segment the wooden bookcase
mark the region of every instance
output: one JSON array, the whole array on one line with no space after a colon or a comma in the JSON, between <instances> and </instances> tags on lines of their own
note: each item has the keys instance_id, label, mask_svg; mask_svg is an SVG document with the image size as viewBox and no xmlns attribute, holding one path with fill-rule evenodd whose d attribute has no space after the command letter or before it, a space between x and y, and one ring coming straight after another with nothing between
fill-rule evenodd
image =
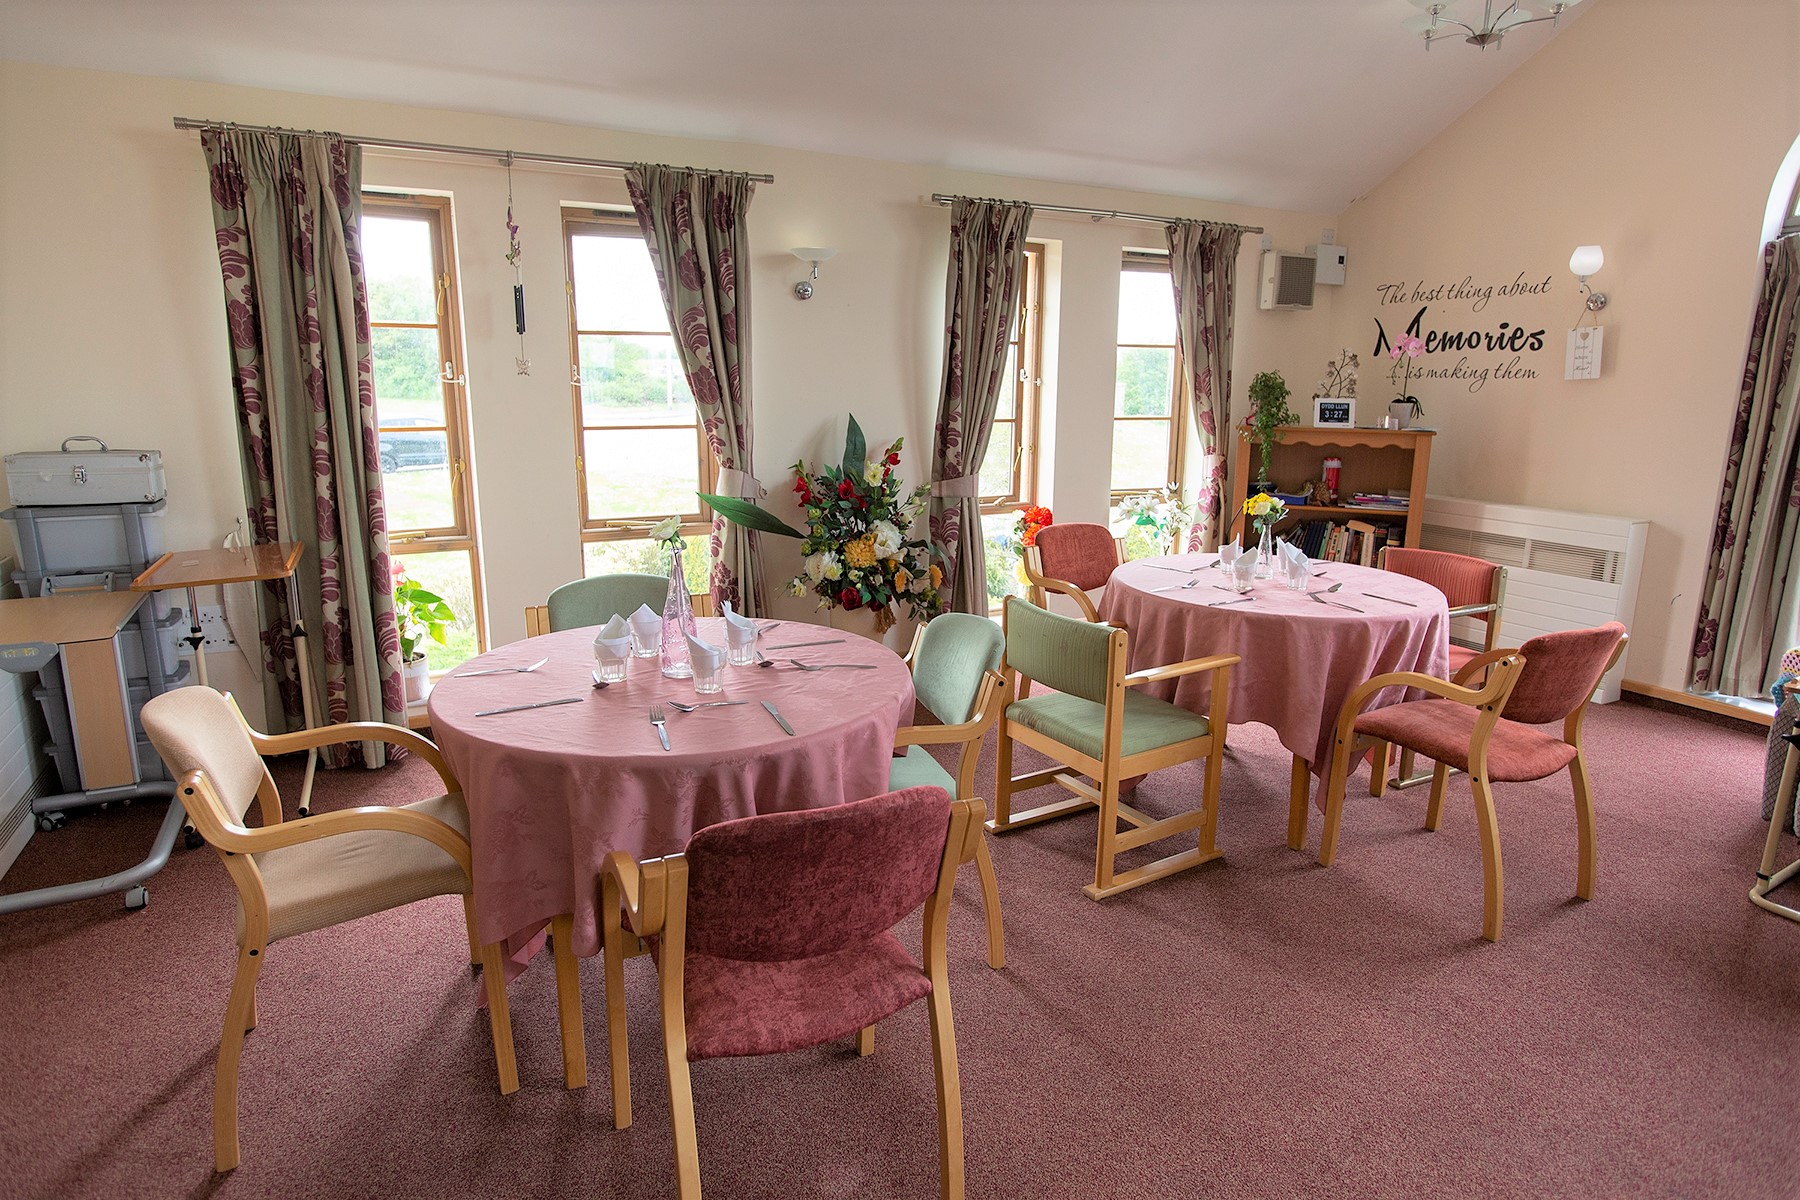
<instances>
[{"instance_id":1,"label":"wooden bookcase","mask_svg":"<svg viewBox=\"0 0 1800 1200\"><path fill-rule=\"evenodd\" d=\"M1431 444L1436 431L1347 428L1285 427L1271 454L1270 477L1282 492L1297 492L1303 483L1323 478L1323 459L1337 456L1342 462L1339 496L1398 489L1407 490L1411 502L1408 511L1396 512L1346 506L1290 506L1290 520L1360 520L1375 524L1404 524L1403 545L1416 548L1420 543ZM1260 446L1241 426L1231 484L1236 514L1230 526L1231 533L1242 535L1244 519L1242 508L1260 465Z\"/></svg>"}]
</instances>

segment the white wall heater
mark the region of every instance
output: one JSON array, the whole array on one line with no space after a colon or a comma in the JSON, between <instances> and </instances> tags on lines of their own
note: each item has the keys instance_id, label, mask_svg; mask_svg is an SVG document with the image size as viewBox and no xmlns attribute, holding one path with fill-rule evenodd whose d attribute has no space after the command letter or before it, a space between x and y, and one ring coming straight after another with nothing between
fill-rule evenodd
<instances>
[{"instance_id":1,"label":"white wall heater","mask_svg":"<svg viewBox=\"0 0 1800 1200\"><path fill-rule=\"evenodd\" d=\"M1421 538L1422 548L1469 555L1505 566L1508 573L1498 645L1515 647L1537 634L1593 626L1617 619L1631 629L1649 521L1627 518L1558 511L1433 495L1426 502ZM1623 659L1604 677L1594 697L1602 704L1618 700L1626 667ZM1452 638L1479 646L1485 633L1477 620L1462 617L1452 623Z\"/></svg>"}]
</instances>

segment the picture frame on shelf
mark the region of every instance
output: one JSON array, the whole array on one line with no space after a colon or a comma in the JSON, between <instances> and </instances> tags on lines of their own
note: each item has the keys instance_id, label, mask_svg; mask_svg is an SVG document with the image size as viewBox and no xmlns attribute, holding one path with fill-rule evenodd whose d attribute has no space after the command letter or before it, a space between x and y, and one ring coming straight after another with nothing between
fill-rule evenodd
<instances>
[{"instance_id":1,"label":"picture frame on shelf","mask_svg":"<svg viewBox=\"0 0 1800 1200\"><path fill-rule=\"evenodd\" d=\"M1339 397L1315 396L1313 402L1313 426L1324 428L1354 428L1355 397Z\"/></svg>"}]
</instances>

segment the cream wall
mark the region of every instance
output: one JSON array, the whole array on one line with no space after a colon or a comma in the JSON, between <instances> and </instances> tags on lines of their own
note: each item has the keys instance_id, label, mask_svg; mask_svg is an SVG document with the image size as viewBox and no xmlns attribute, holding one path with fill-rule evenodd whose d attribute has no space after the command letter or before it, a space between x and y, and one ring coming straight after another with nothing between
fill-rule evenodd
<instances>
[{"instance_id":1,"label":"cream wall","mask_svg":"<svg viewBox=\"0 0 1800 1200\"><path fill-rule=\"evenodd\" d=\"M1776 0L1694 5L1663 0L1602 0L1341 218L1341 239L1350 249L1350 282L1337 297L1337 339L1363 353L1365 398L1386 398L1387 378L1370 365L1377 313L1411 316L1417 305L1378 306L1379 283L1550 279L1548 295L1493 299L1479 318L1469 302L1433 302L1428 325L1495 327L1500 320L1548 330L1545 351L1523 356L1537 380L1491 381L1475 393L1459 382L1429 380L1414 387L1439 435L1432 458L1433 491L1497 501L1646 518L1652 523L1627 668L1628 679L1680 689L1759 271L1759 230L1774 175L1800 128L1800 3ZM1582 311L1567 258L1583 242L1603 245L1607 263L1592 285L1609 294L1603 374L1595 381L1563 380L1564 333ZM1448 41L1432 54L1475 52ZM1513 357L1484 353L1470 357L1487 364ZM1436 354L1420 361L1441 364L1459 356Z\"/></svg>"},{"instance_id":2,"label":"cream wall","mask_svg":"<svg viewBox=\"0 0 1800 1200\"><path fill-rule=\"evenodd\" d=\"M165 452L171 491L167 528L172 545L216 541L242 511L221 304L202 156L195 136L170 127L177 115L623 160L640 159L774 173L751 207L756 474L774 490L784 489L787 464L841 447L842 412L853 410L873 440L907 436L906 471L921 476L939 381L947 214L923 198L944 191L1264 224L1283 249L1313 243L1331 218L738 144L700 142L207 84L3 63L0 67L0 436L5 451L50 448L75 431ZM514 211L522 230L532 376L515 374L510 267L504 260L505 172L482 162L370 152L364 167L367 185L453 194L489 618L494 643L523 635L522 608L580 572L559 206L624 203L623 185L613 174L518 168ZM1156 226L1043 215L1031 232L1052 242L1054 357L1046 365L1051 473L1043 497L1065 519L1102 519L1108 471L1118 264L1122 247L1161 244ZM1257 237L1248 236L1241 256L1235 392L1259 369L1280 369L1304 392L1330 339L1332 289L1313 312L1262 313L1254 307ZM806 268L786 248L810 243L837 247L809 303L790 295ZM776 542L768 576L773 587L795 569L790 543ZM787 615L807 615L809 603L785 599Z\"/></svg>"}]
</instances>

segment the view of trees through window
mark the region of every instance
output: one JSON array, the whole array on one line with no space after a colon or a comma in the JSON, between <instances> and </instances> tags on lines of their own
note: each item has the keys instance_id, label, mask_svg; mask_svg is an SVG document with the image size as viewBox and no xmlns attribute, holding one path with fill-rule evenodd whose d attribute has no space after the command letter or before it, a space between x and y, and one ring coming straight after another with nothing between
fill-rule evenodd
<instances>
[{"instance_id":1,"label":"view of trees through window","mask_svg":"<svg viewBox=\"0 0 1800 1200\"><path fill-rule=\"evenodd\" d=\"M1176 322L1170 277L1166 265L1151 270L1136 262L1128 262L1120 275L1111 483L1114 495L1160 488L1177 479L1177 451L1180 433L1177 382Z\"/></svg>"},{"instance_id":2,"label":"view of trees through window","mask_svg":"<svg viewBox=\"0 0 1800 1200\"><path fill-rule=\"evenodd\" d=\"M1000 397L986 452L979 468L981 517L984 541L987 592L991 606L998 606L1006 595L1024 595L1026 588L1021 567L1021 550L1014 531L1020 505L1035 502L1037 470L1037 427L1042 370L1041 359L1044 245L1028 242L1018 306L1012 328Z\"/></svg>"}]
</instances>

